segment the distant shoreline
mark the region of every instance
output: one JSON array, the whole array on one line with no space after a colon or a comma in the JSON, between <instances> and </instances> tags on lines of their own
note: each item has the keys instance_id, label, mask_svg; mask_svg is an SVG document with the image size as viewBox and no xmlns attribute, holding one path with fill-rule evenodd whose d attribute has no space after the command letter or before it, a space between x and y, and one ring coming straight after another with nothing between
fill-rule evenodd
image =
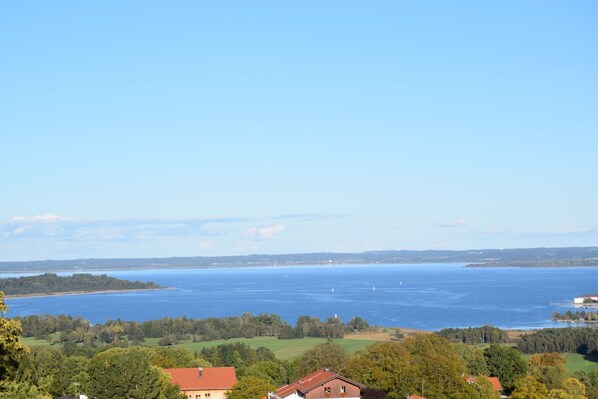
<instances>
[{"instance_id":1,"label":"distant shoreline","mask_svg":"<svg viewBox=\"0 0 598 399\"><path fill-rule=\"evenodd\" d=\"M66 292L46 293L34 293L30 294L10 295L4 295L4 299L13 299L28 298L41 297L64 296L78 295L97 294L110 293L133 292L145 291L168 290L175 289L171 287L160 287L158 288L146 288L114 290L107 290L85 291L70 291Z\"/></svg>"}]
</instances>

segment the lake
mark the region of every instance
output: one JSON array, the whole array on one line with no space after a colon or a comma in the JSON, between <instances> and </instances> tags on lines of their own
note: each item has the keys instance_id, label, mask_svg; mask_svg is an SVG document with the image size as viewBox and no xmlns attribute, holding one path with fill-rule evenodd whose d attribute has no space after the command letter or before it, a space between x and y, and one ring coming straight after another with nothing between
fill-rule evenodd
<instances>
[{"instance_id":1,"label":"lake","mask_svg":"<svg viewBox=\"0 0 598 399\"><path fill-rule=\"evenodd\" d=\"M490 324L503 328L537 328L564 325L550 321L552 312L570 310L573 297L598 291L598 268L466 268L458 264L418 264L408 265L312 266L192 270L150 270L97 272L128 280L153 281L161 285L174 288L168 290L7 299L9 307L8 317L42 314L67 314L84 317L95 324L111 319L140 320L185 316L195 318L235 316L247 312L254 314L275 313L293 325L300 315L316 316L324 320L337 314L345 322L358 315L373 325L435 330L447 327L464 327Z\"/></svg>"}]
</instances>

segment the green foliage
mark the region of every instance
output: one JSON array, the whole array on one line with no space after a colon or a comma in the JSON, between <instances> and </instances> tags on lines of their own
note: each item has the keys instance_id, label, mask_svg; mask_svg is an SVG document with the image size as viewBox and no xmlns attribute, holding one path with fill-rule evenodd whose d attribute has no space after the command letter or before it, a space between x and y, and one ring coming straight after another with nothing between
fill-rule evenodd
<instances>
[{"instance_id":1,"label":"green foliage","mask_svg":"<svg viewBox=\"0 0 598 399\"><path fill-rule=\"evenodd\" d=\"M508 342L508 337L506 331L500 329L489 325L482 326L484 327L464 328L449 328L440 330L437 334L454 342L460 342L468 344L493 343L504 343Z\"/></svg>"},{"instance_id":2,"label":"green foliage","mask_svg":"<svg viewBox=\"0 0 598 399\"><path fill-rule=\"evenodd\" d=\"M548 389L561 389L568 376L568 372L565 363L565 359L559 353L545 353L541 354L537 354L532 356L529 362L530 368L529 373L540 382L546 385Z\"/></svg>"},{"instance_id":3,"label":"green foliage","mask_svg":"<svg viewBox=\"0 0 598 399\"><path fill-rule=\"evenodd\" d=\"M22 383L11 382L3 384L3 388L0 392L0 399L51 399L52 397L48 395L41 392L38 388L27 383Z\"/></svg>"},{"instance_id":4,"label":"green foliage","mask_svg":"<svg viewBox=\"0 0 598 399\"><path fill-rule=\"evenodd\" d=\"M233 366L237 368L245 367L259 361L274 360L275 358L274 354L267 348L261 347L254 349L250 347L245 343L236 343L224 344L209 348L203 348L200 353L201 357L205 359L215 366Z\"/></svg>"},{"instance_id":5,"label":"green foliage","mask_svg":"<svg viewBox=\"0 0 598 399\"><path fill-rule=\"evenodd\" d=\"M331 341L320 345L319 345L308 351L300 358L297 373L298 373L297 377L303 376L322 368L328 368L333 371L338 373L342 373L348 361L349 357L347 353L338 343Z\"/></svg>"},{"instance_id":6,"label":"green foliage","mask_svg":"<svg viewBox=\"0 0 598 399\"><path fill-rule=\"evenodd\" d=\"M556 321L570 321L588 323L594 323L598 322L598 313L590 311L586 312L587 311L577 311L574 313L570 310L565 313L554 312L552 315L552 319Z\"/></svg>"},{"instance_id":7,"label":"green foliage","mask_svg":"<svg viewBox=\"0 0 598 399\"><path fill-rule=\"evenodd\" d=\"M434 334L427 334L409 338L401 342L382 342L372 345L349 361L346 370L348 376L363 383L374 390L383 390L390 399L403 399L409 395L416 393L428 397L443 399L449 398L453 399L480 398L480 394L476 388L468 385L464 377L466 370L448 341Z\"/></svg>"},{"instance_id":8,"label":"green foliage","mask_svg":"<svg viewBox=\"0 0 598 399\"><path fill-rule=\"evenodd\" d=\"M267 395L267 393L276 390L275 386L266 379L253 376L245 376L239 380L239 381L226 395L226 399L260 399Z\"/></svg>"},{"instance_id":9,"label":"green foliage","mask_svg":"<svg viewBox=\"0 0 598 399\"><path fill-rule=\"evenodd\" d=\"M576 379L586 386L586 395L588 399L598 399L598 371L588 372L583 372L579 371L574 374Z\"/></svg>"},{"instance_id":10,"label":"green foliage","mask_svg":"<svg viewBox=\"0 0 598 399\"><path fill-rule=\"evenodd\" d=\"M511 399L547 399L549 394L547 387L532 376L523 376L518 378L514 384L514 390L511 396Z\"/></svg>"},{"instance_id":11,"label":"green foliage","mask_svg":"<svg viewBox=\"0 0 598 399\"><path fill-rule=\"evenodd\" d=\"M60 350L52 347L44 346L31 348L31 352L23 355L19 358L19 366L15 375L15 382L24 383L39 387L43 387L43 391L53 396L59 396L62 392L62 388L60 384L60 371L64 361L64 357Z\"/></svg>"},{"instance_id":12,"label":"green foliage","mask_svg":"<svg viewBox=\"0 0 598 399\"><path fill-rule=\"evenodd\" d=\"M555 328L543 329L524 336L518 344L518 349L523 353L542 353L546 352L575 353L575 352L590 356L598 355L598 328L585 327L583 328Z\"/></svg>"},{"instance_id":13,"label":"green foliage","mask_svg":"<svg viewBox=\"0 0 598 399\"><path fill-rule=\"evenodd\" d=\"M499 378L506 392L510 392L513 388L517 379L527 373L527 364L525 360L517 350L511 347L494 344L484 350L484 354L489 371L491 376L495 376Z\"/></svg>"},{"instance_id":14,"label":"green foliage","mask_svg":"<svg viewBox=\"0 0 598 399\"><path fill-rule=\"evenodd\" d=\"M350 320L347 324L346 328L347 332L362 332L369 331L372 329L371 328L367 321L366 321L360 317L354 317L354 318Z\"/></svg>"},{"instance_id":15,"label":"green foliage","mask_svg":"<svg viewBox=\"0 0 598 399\"><path fill-rule=\"evenodd\" d=\"M4 302L4 293L0 290L0 384L10 380L18 366L18 361L19 357L27 353L28 349L23 343L21 337L21 325L19 321L8 319L4 317L8 309Z\"/></svg>"},{"instance_id":16,"label":"green foliage","mask_svg":"<svg viewBox=\"0 0 598 399\"><path fill-rule=\"evenodd\" d=\"M162 398L166 395L179 397L178 393L173 390L169 380L158 367L151 365L147 351L142 348L133 348L127 349L113 348L96 355L90 363L90 381L89 390L90 396L99 399L115 399L119 398L138 399L153 399Z\"/></svg>"},{"instance_id":17,"label":"green foliage","mask_svg":"<svg viewBox=\"0 0 598 399\"><path fill-rule=\"evenodd\" d=\"M469 375L473 376L488 375L490 374L486 361L483 350L477 348L471 345L460 343L453 344L453 349L467 369Z\"/></svg>"}]
</instances>

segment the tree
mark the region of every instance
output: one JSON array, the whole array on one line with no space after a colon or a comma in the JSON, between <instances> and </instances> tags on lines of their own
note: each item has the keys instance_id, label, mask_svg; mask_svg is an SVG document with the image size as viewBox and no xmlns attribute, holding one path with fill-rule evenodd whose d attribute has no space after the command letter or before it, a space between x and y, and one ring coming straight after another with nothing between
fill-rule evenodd
<instances>
[{"instance_id":1,"label":"tree","mask_svg":"<svg viewBox=\"0 0 598 399\"><path fill-rule=\"evenodd\" d=\"M254 363L244 370L244 376L253 376L267 381L277 386L287 384L292 377L287 367L283 362L272 360L266 360Z\"/></svg>"},{"instance_id":2,"label":"tree","mask_svg":"<svg viewBox=\"0 0 598 399\"><path fill-rule=\"evenodd\" d=\"M158 367L151 365L147 351L140 348L125 349L121 348L114 348L100 353L93 358L90 364L90 396L99 399L115 399L119 398L136 399L161 399L166 396L179 398L178 390L173 390L169 379Z\"/></svg>"},{"instance_id":3,"label":"tree","mask_svg":"<svg viewBox=\"0 0 598 399\"><path fill-rule=\"evenodd\" d=\"M416 379L415 371L411 367L412 356L401 343L391 342L379 342L370 346L364 351L359 353L350 360L346 368L346 374L351 378L364 384L369 388L375 390L376 396L380 396L378 391L382 390L392 399L403 399L408 395L412 393L413 384L418 385L421 381Z\"/></svg>"},{"instance_id":4,"label":"tree","mask_svg":"<svg viewBox=\"0 0 598 399\"><path fill-rule=\"evenodd\" d=\"M461 361L466 367L471 376L480 376L489 375L489 371L483 351L471 345L460 343L453 344L454 351L459 357Z\"/></svg>"},{"instance_id":5,"label":"tree","mask_svg":"<svg viewBox=\"0 0 598 399\"><path fill-rule=\"evenodd\" d=\"M478 390L468 384L463 376L466 370L448 341L434 334L424 334L408 338L401 342L381 342L370 346L364 351L356 355L347 365L346 373L349 377L361 382L370 388L385 391L389 399L403 399L409 395L415 394L440 399L458 399L481 398Z\"/></svg>"},{"instance_id":6,"label":"tree","mask_svg":"<svg viewBox=\"0 0 598 399\"><path fill-rule=\"evenodd\" d=\"M335 372L342 373L349 358L347 353L339 344L329 340L327 343L321 344L304 353L300 360L298 370L298 377L306 375L319 369L328 368Z\"/></svg>"},{"instance_id":7,"label":"tree","mask_svg":"<svg viewBox=\"0 0 598 399\"><path fill-rule=\"evenodd\" d=\"M241 378L237 384L226 394L226 399L260 399L266 396L268 392L273 392L276 388L266 379L253 376L246 376Z\"/></svg>"},{"instance_id":8,"label":"tree","mask_svg":"<svg viewBox=\"0 0 598 399\"><path fill-rule=\"evenodd\" d=\"M18 358L22 355L28 352L28 348L23 344L21 338L22 331L20 321L8 319L4 317L8 309L4 302L4 293L0 290L0 384L9 381L18 365Z\"/></svg>"},{"instance_id":9,"label":"tree","mask_svg":"<svg viewBox=\"0 0 598 399\"><path fill-rule=\"evenodd\" d=\"M0 399L51 399L51 396L44 394L39 391L37 387L24 383L9 382L4 385L3 390L0 394Z\"/></svg>"},{"instance_id":10,"label":"tree","mask_svg":"<svg viewBox=\"0 0 598 399\"><path fill-rule=\"evenodd\" d=\"M546 386L540 382L532 376L524 376L517 379L514 384L514 390L511 396L511 399L547 399L549 392Z\"/></svg>"},{"instance_id":11,"label":"tree","mask_svg":"<svg viewBox=\"0 0 598 399\"><path fill-rule=\"evenodd\" d=\"M568 372L565 363L565 359L558 353L544 353L533 355L530 360L530 374L536 378L540 382L546 385L549 390L554 389L561 389L568 376Z\"/></svg>"},{"instance_id":12,"label":"tree","mask_svg":"<svg viewBox=\"0 0 598 399\"><path fill-rule=\"evenodd\" d=\"M484 350L484 354L489 371L491 376L498 377L507 393L511 391L515 385L516 380L527 373L527 364L519 352L515 349L511 347L494 344Z\"/></svg>"}]
</instances>

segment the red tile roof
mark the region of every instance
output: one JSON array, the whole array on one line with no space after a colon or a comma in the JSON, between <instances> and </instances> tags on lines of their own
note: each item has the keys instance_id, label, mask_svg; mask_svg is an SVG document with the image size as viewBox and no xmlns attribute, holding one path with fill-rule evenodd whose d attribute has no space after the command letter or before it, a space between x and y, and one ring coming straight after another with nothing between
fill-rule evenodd
<instances>
[{"instance_id":1,"label":"red tile roof","mask_svg":"<svg viewBox=\"0 0 598 399\"><path fill-rule=\"evenodd\" d=\"M202 369L202 376L200 377L198 368L180 368L164 369L171 377L172 382L179 385L182 390L208 390L213 389L230 390L237 382L236 372L234 367L210 367Z\"/></svg>"},{"instance_id":2,"label":"red tile roof","mask_svg":"<svg viewBox=\"0 0 598 399\"><path fill-rule=\"evenodd\" d=\"M494 389L498 391L502 391L503 389L503 387L497 377L488 377L488 378L492 385Z\"/></svg>"},{"instance_id":3,"label":"red tile roof","mask_svg":"<svg viewBox=\"0 0 598 399\"><path fill-rule=\"evenodd\" d=\"M409 398L407 399L427 399L423 397L418 395L412 395L407 397Z\"/></svg>"},{"instance_id":4,"label":"red tile roof","mask_svg":"<svg viewBox=\"0 0 598 399\"><path fill-rule=\"evenodd\" d=\"M502 391L503 389L503 387L497 377L487 377L487 378L490 382L491 383L493 388L498 391ZM472 383L470 382L476 381L477 377L469 377L468 379L467 377L467 382Z\"/></svg>"},{"instance_id":5,"label":"red tile roof","mask_svg":"<svg viewBox=\"0 0 598 399\"><path fill-rule=\"evenodd\" d=\"M324 384L337 378L364 389L365 386L359 383L331 371L325 369L323 370L319 370L304 377L297 381L279 388L276 392L277 395L283 398L297 391L302 393L306 393Z\"/></svg>"}]
</instances>

